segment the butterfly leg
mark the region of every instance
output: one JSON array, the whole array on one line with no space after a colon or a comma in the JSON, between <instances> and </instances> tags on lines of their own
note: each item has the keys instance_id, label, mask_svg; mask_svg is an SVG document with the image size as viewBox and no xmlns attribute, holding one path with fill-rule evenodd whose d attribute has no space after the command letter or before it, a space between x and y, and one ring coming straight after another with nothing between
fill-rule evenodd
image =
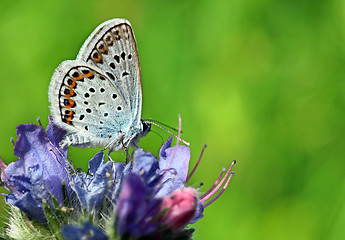
<instances>
[{"instance_id":1,"label":"butterfly leg","mask_svg":"<svg viewBox=\"0 0 345 240\"><path fill-rule=\"evenodd\" d=\"M110 161L114 162L110 155L110 151L107 152L107 157Z\"/></svg>"},{"instance_id":2,"label":"butterfly leg","mask_svg":"<svg viewBox=\"0 0 345 240\"><path fill-rule=\"evenodd\" d=\"M126 153L126 163L129 163L127 162L132 161L132 159L130 155L128 150L129 148L130 147L126 147L124 143L124 134L121 138L121 142L124 150Z\"/></svg>"}]
</instances>

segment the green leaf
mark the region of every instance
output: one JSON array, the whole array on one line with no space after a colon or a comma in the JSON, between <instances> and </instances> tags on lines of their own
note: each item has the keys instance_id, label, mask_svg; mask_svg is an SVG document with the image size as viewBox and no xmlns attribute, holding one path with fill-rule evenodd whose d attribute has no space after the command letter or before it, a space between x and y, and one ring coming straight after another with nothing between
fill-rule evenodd
<instances>
[{"instance_id":1,"label":"green leaf","mask_svg":"<svg viewBox=\"0 0 345 240\"><path fill-rule=\"evenodd\" d=\"M44 201L43 199L43 207L48 224L49 227L51 232L56 238L56 239L60 239L63 240L60 229L61 229L62 224L56 214L51 208L45 199ZM53 199L54 206L56 202L55 203Z\"/></svg>"}]
</instances>

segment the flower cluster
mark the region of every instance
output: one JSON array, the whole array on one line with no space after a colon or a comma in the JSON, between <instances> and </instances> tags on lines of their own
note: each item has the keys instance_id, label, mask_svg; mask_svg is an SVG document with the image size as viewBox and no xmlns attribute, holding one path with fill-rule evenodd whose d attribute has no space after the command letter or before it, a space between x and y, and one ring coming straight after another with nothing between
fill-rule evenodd
<instances>
[{"instance_id":1,"label":"flower cluster","mask_svg":"<svg viewBox=\"0 0 345 240\"><path fill-rule=\"evenodd\" d=\"M109 161L105 161L103 152L98 153L89 161L88 172L84 172L74 169L67 159L67 149L61 149L58 144L66 132L50 122L45 132L42 127L33 124L19 125L17 129L18 138L14 146L14 154L20 159L6 166L0 158L1 177L2 185L8 192L5 196L6 202L9 206L10 216L7 225L2 234L4 239L65 239L69 240L86 239L191 239L194 229L187 227L190 223L194 223L202 217L204 209L221 195L228 185L233 174L231 168L235 162L232 163L227 171L223 171L214 184L204 195L200 196L199 190L186 186L202 157L188 176L188 168L190 157L190 149L186 146L176 145L171 147L172 137L164 143L159 152L159 161L152 154L141 149L134 150L133 159L127 163L121 162L114 162L108 155Z\"/></svg>"}]
</instances>

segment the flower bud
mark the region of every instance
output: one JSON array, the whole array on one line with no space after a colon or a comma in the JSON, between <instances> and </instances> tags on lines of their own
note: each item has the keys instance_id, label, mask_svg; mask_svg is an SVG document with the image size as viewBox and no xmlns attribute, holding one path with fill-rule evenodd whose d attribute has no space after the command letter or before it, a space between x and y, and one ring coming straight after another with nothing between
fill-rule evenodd
<instances>
[{"instance_id":1,"label":"flower bud","mask_svg":"<svg viewBox=\"0 0 345 240\"><path fill-rule=\"evenodd\" d=\"M182 227L186 225L193 217L196 211L197 203L197 198L195 190L191 188L184 188L175 191L164 198L162 203L161 208L164 214L161 220L163 225L164 224L173 230L177 230Z\"/></svg>"}]
</instances>

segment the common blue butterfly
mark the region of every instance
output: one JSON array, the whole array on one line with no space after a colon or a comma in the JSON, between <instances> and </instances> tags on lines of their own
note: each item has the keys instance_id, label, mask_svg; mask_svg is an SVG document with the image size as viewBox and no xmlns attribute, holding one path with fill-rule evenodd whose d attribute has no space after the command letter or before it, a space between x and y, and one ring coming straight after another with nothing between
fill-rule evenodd
<instances>
[{"instance_id":1,"label":"common blue butterfly","mask_svg":"<svg viewBox=\"0 0 345 240\"><path fill-rule=\"evenodd\" d=\"M84 43L79 52L76 60L68 60L61 63L53 74L49 88L49 100L51 104L50 109L54 123L61 127L69 132L60 143L60 147L66 147L71 145L79 147L104 147L113 152L131 146L136 147L140 137L144 136L149 132L151 123L141 120L142 104L142 94L141 71L135 37L130 23L125 19L114 19L105 22L98 26Z\"/></svg>"}]
</instances>

